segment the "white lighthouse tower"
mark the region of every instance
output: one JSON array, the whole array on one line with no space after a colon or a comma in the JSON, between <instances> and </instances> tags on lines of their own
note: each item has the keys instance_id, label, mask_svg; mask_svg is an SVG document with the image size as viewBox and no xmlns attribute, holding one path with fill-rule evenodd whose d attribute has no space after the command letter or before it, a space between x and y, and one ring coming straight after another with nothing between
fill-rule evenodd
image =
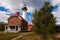
<instances>
[{"instance_id":1,"label":"white lighthouse tower","mask_svg":"<svg viewBox=\"0 0 60 40\"><path fill-rule=\"evenodd\" d=\"M27 9L25 3L24 6L22 9L22 17L26 20Z\"/></svg>"}]
</instances>

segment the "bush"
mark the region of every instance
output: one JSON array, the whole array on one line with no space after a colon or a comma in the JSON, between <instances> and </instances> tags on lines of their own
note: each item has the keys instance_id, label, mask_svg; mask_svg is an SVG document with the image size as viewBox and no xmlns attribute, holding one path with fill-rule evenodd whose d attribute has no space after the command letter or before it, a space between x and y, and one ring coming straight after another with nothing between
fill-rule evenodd
<instances>
[{"instance_id":1,"label":"bush","mask_svg":"<svg viewBox=\"0 0 60 40\"><path fill-rule=\"evenodd\" d=\"M0 31L4 31L5 27L5 24L2 22L0 22Z\"/></svg>"},{"instance_id":2,"label":"bush","mask_svg":"<svg viewBox=\"0 0 60 40\"><path fill-rule=\"evenodd\" d=\"M55 29L57 30L55 30L57 34L58 33L60 32L60 25L56 25Z\"/></svg>"}]
</instances>

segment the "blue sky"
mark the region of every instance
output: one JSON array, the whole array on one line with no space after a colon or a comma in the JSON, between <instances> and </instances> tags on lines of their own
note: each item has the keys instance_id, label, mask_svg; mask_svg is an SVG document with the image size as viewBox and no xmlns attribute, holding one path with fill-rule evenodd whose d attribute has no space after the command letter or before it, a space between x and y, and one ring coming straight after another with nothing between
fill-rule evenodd
<instances>
[{"instance_id":1,"label":"blue sky","mask_svg":"<svg viewBox=\"0 0 60 40\"><path fill-rule=\"evenodd\" d=\"M54 8L52 12L56 18L56 22L57 20L56 24L60 25L60 0L52 0L51 3L54 7Z\"/></svg>"},{"instance_id":2,"label":"blue sky","mask_svg":"<svg viewBox=\"0 0 60 40\"><path fill-rule=\"evenodd\" d=\"M28 10L27 11L27 21L30 22L31 22L32 18L32 11L33 13L34 9L38 9L42 7L44 3L44 1L49 1L47 0L0 0L0 21L1 21L5 22L8 18L10 16L16 12L19 11L21 14L22 12L22 10L21 10L24 4L26 4Z\"/></svg>"},{"instance_id":3,"label":"blue sky","mask_svg":"<svg viewBox=\"0 0 60 40\"><path fill-rule=\"evenodd\" d=\"M27 17L26 21L27 19L27 22L31 23L32 21L32 13L31 12L27 12L26 19ZM0 6L0 11L8 12L9 9L7 9L4 7ZM12 14L5 14L9 16L14 15ZM22 15L22 14L23 13L19 14Z\"/></svg>"},{"instance_id":4,"label":"blue sky","mask_svg":"<svg viewBox=\"0 0 60 40\"><path fill-rule=\"evenodd\" d=\"M9 10L5 8L1 6L0 6L0 11L4 11L7 12Z\"/></svg>"},{"instance_id":5,"label":"blue sky","mask_svg":"<svg viewBox=\"0 0 60 40\"><path fill-rule=\"evenodd\" d=\"M57 11L59 6L57 5L55 5L53 9L54 12Z\"/></svg>"},{"instance_id":6,"label":"blue sky","mask_svg":"<svg viewBox=\"0 0 60 40\"><path fill-rule=\"evenodd\" d=\"M32 21L32 16L33 16L31 12L27 12L27 22L31 23Z\"/></svg>"},{"instance_id":7,"label":"blue sky","mask_svg":"<svg viewBox=\"0 0 60 40\"><path fill-rule=\"evenodd\" d=\"M32 13L31 12L27 12L27 22L30 22L31 24L32 17ZM0 6L0 11L7 12L8 12L9 9L7 9L4 7ZM7 16L11 16L13 14L6 14ZM22 14L23 13L19 14L22 15Z\"/></svg>"},{"instance_id":8,"label":"blue sky","mask_svg":"<svg viewBox=\"0 0 60 40\"><path fill-rule=\"evenodd\" d=\"M31 22L32 14L34 10L34 9L38 9L43 7L45 1L50 1L51 3L54 7L52 13L53 13L56 18L57 16L57 20L58 20L57 23L58 24L60 24L59 21L60 19L59 20L58 18L60 18L60 4L60 0L0 0L0 20L4 22L8 19L8 17L15 13L15 12L20 11L18 12L22 13L21 10L22 12L21 8L22 10L23 4L26 4L28 10L27 11L27 17L29 17L30 19L27 18L27 21L30 22Z\"/></svg>"}]
</instances>

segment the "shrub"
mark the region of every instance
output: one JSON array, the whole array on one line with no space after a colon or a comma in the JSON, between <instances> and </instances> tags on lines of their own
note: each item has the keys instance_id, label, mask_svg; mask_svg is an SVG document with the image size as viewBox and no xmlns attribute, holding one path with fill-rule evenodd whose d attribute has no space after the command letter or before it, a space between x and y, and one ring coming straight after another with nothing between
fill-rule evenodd
<instances>
[{"instance_id":1,"label":"shrub","mask_svg":"<svg viewBox=\"0 0 60 40\"><path fill-rule=\"evenodd\" d=\"M0 31L4 31L5 27L5 24L2 22L0 22Z\"/></svg>"}]
</instances>

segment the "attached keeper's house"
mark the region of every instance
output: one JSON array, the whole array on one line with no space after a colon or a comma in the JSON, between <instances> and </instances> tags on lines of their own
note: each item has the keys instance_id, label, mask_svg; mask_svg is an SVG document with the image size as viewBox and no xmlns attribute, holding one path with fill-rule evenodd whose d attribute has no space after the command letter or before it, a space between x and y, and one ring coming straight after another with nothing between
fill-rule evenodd
<instances>
[{"instance_id":1,"label":"attached keeper's house","mask_svg":"<svg viewBox=\"0 0 60 40\"><path fill-rule=\"evenodd\" d=\"M17 12L11 16L9 17L7 21L8 21L6 25L5 23L5 32L14 32L27 31L31 31L32 25L30 24L26 21L26 15L27 9L25 5L22 9L23 13L22 14L24 15L20 16L19 14L21 13Z\"/></svg>"},{"instance_id":2,"label":"attached keeper's house","mask_svg":"<svg viewBox=\"0 0 60 40\"><path fill-rule=\"evenodd\" d=\"M27 31L28 29L28 22L25 20L20 16L19 17L19 12L17 12L17 13L8 18L8 22L5 26L5 31L12 32L16 32L23 31Z\"/></svg>"}]
</instances>

